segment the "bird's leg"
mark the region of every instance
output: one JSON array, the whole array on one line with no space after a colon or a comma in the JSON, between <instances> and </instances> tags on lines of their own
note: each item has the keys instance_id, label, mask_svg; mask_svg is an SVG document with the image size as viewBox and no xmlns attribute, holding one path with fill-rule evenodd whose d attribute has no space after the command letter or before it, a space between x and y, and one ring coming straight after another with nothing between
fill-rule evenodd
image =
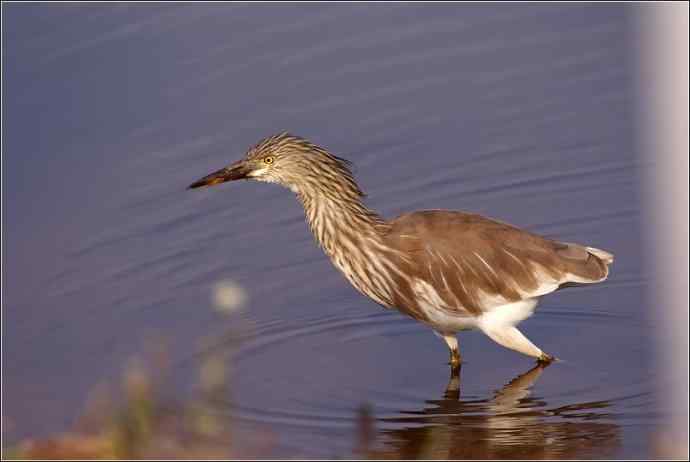
<instances>
[{"instance_id":1,"label":"bird's leg","mask_svg":"<svg viewBox=\"0 0 690 462\"><path fill-rule=\"evenodd\" d=\"M439 334L444 340L449 347L450 355L450 359L449 364L451 365L451 369L453 373L459 372L459 369L462 361L461 360L458 341L455 334L451 333L446 333L444 334Z\"/></svg>"},{"instance_id":2,"label":"bird's leg","mask_svg":"<svg viewBox=\"0 0 690 462\"><path fill-rule=\"evenodd\" d=\"M451 371L448 384L444 393L444 399L458 401L460 394L460 382L461 364L456 365L458 366L451 367Z\"/></svg>"},{"instance_id":3,"label":"bird's leg","mask_svg":"<svg viewBox=\"0 0 690 462\"><path fill-rule=\"evenodd\" d=\"M449 363L451 367L451 380L456 379L459 381L459 378L462 364L459 358L460 357L454 358L451 357L451 361Z\"/></svg>"},{"instance_id":4,"label":"bird's leg","mask_svg":"<svg viewBox=\"0 0 690 462\"><path fill-rule=\"evenodd\" d=\"M552 362L555 358L545 353L537 347L518 330L515 326L496 324L485 324L480 326L481 330L493 340L503 346L519 352L537 359L537 362L543 364Z\"/></svg>"},{"instance_id":5,"label":"bird's leg","mask_svg":"<svg viewBox=\"0 0 690 462\"><path fill-rule=\"evenodd\" d=\"M452 349L451 347L450 352L450 359L449 363L453 374L459 374L459 370L462 362L461 357L459 353L459 349Z\"/></svg>"},{"instance_id":6,"label":"bird's leg","mask_svg":"<svg viewBox=\"0 0 690 462\"><path fill-rule=\"evenodd\" d=\"M553 356L542 352L542 353L537 359L537 364L546 366L550 364L557 359Z\"/></svg>"}]
</instances>

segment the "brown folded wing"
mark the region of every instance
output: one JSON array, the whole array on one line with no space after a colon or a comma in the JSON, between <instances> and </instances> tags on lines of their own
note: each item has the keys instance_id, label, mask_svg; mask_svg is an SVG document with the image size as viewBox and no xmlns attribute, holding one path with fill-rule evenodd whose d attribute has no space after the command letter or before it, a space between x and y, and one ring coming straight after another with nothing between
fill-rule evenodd
<instances>
[{"instance_id":1,"label":"brown folded wing","mask_svg":"<svg viewBox=\"0 0 690 462\"><path fill-rule=\"evenodd\" d=\"M393 220L385 241L401 255L399 263L409 276L401 285L400 296L395 304L408 311L418 311L414 301L414 291L411 286L415 280L422 280L431 285L446 305L438 308L464 315L478 315L492 307L546 294L559 288L562 284L598 282L606 278L612 256L604 251L575 244L553 241L506 224L474 214L453 211L431 210L405 214Z\"/></svg>"}]
</instances>

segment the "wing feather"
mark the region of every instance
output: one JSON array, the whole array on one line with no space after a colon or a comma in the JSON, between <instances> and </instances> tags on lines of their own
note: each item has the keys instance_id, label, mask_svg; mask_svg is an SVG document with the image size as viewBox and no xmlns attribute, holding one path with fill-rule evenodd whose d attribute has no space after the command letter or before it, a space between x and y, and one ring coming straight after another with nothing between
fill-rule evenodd
<instances>
[{"instance_id":1,"label":"wing feather","mask_svg":"<svg viewBox=\"0 0 690 462\"><path fill-rule=\"evenodd\" d=\"M452 211L431 210L405 214L392 221L386 243L406 255L411 262L406 268L411 280L420 279L432 285L447 306L441 308L461 314L477 315L493 307L546 294L567 283L591 283L606 279L613 256L605 251L576 244L554 241L517 228L511 225L474 214Z\"/></svg>"}]
</instances>

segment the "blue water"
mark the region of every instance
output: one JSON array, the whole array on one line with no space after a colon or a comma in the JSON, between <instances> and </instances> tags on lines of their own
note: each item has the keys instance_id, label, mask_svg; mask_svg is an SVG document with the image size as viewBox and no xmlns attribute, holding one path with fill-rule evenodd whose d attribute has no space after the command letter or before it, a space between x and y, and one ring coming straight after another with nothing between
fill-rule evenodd
<instances>
[{"instance_id":1,"label":"blue water","mask_svg":"<svg viewBox=\"0 0 690 462\"><path fill-rule=\"evenodd\" d=\"M217 412L231 417L237 437L231 442L238 454L265 457L498 457L651 458L650 438L658 418L652 392L653 362L640 250L640 162L634 141L631 13L627 5L315 5L13 5L4 7L4 153L3 417L10 425L5 434L10 441L65 432L81 412L87 395L99 383L117 383L124 365L156 338L166 339L173 367L167 390L182 399L191 392L203 356L232 347L226 363L231 375L227 399L219 399ZM459 337L466 360L459 387L448 390L447 348L428 329L396 313L387 312L354 291L315 246L296 199L279 187L245 182L197 191L184 190L189 183L237 158L259 139L286 129L353 161L370 206L388 217L419 208L450 208L482 213L546 235L611 250L617 259L607 283L547 296L523 329L535 343L564 360L504 390L504 385L532 368L531 361L473 332ZM213 308L213 287L229 279L245 289L249 303L240 311L226 316ZM367 442L358 444L361 409L369 409L372 420ZM251 440L255 434L270 435L270 445Z\"/></svg>"}]
</instances>

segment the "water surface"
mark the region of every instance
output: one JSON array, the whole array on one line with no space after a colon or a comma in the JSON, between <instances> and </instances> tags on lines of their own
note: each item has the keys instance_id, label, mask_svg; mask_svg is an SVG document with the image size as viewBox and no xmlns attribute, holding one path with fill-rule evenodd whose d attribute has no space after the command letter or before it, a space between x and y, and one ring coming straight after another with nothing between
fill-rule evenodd
<instances>
[{"instance_id":1,"label":"water surface","mask_svg":"<svg viewBox=\"0 0 690 462\"><path fill-rule=\"evenodd\" d=\"M3 406L10 441L64 431L81 412L85 397L97 383L118 381L124 364L155 338L167 339L173 368L167 391L182 399L190 392L203 357L228 350L229 389L213 409L233 422L233 446L240 454L283 457L582 457L650 457L650 435L658 418L651 390L656 370L650 355L650 332L640 251L639 172L633 125L631 13L625 5L333 5L105 5L12 5L5 9L4 239L5 243ZM369 205L387 217L422 208L460 209L485 214L552 237L604 248L617 255L607 283L548 296L522 330L538 345L564 360L543 370L475 332L459 337L466 360L460 380L449 380L446 346L425 327L374 304L353 290L315 246L296 199L279 187L245 182L199 191L185 191L187 184L241 156L255 141L286 129L353 161ZM241 311L226 315L213 310L213 287L228 280L242 285L250 299Z\"/></svg>"}]
</instances>

